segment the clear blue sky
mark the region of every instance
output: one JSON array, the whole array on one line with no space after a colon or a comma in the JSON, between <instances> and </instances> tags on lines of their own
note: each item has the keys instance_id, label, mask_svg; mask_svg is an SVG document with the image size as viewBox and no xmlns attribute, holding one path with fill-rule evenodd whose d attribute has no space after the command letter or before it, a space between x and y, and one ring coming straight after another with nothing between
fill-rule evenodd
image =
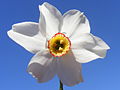
<instances>
[{"instance_id":1,"label":"clear blue sky","mask_svg":"<svg viewBox=\"0 0 120 90\"><path fill-rule=\"evenodd\" d=\"M84 82L75 86L71 87L64 86L64 90L120 90L120 37L120 1L118 0L0 0L0 90L58 90L59 85L58 78L56 77L52 80L46 83L41 84L37 83L35 79L30 76L26 71L27 66L30 60L33 55L22 48L22 47L15 43L9 38L8 37L6 32L11 29L12 24L14 24L18 22L29 21L33 21L38 22L39 16L39 12L38 5L41 4L46 1L54 5L55 6L63 13L70 9L77 9L83 11L90 21L91 27L91 32L95 35L100 37L105 41L108 43L111 48L112 49L108 51L107 56L105 59L98 59L89 63L85 64L84 63L82 69L84 80Z\"/></svg>"}]
</instances>

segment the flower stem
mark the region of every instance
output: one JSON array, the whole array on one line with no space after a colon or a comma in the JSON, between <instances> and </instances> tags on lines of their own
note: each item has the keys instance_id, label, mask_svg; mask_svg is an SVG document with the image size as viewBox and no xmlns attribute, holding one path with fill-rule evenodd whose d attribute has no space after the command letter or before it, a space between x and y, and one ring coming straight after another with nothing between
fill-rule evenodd
<instances>
[{"instance_id":1,"label":"flower stem","mask_svg":"<svg viewBox=\"0 0 120 90\"><path fill-rule=\"evenodd\" d=\"M63 85L61 81L60 82L60 86L59 90L63 90Z\"/></svg>"}]
</instances>

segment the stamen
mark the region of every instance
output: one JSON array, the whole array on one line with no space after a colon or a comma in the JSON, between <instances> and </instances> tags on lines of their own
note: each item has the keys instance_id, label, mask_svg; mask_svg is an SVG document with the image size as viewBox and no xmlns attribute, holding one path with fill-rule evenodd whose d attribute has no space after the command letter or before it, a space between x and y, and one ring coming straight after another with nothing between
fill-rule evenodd
<instances>
[{"instance_id":1,"label":"stamen","mask_svg":"<svg viewBox=\"0 0 120 90\"><path fill-rule=\"evenodd\" d=\"M59 46L59 51L62 51L64 49L60 47Z\"/></svg>"},{"instance_id":2,"label":"stamen","mask_svg":"<svg viewBox=\"0 0 120 90\"><path fill-rule=\"evenodd\" d=\"M60 44L63 44L64 41L62 40L60 40Z\"/></svg>"}]
</instances>

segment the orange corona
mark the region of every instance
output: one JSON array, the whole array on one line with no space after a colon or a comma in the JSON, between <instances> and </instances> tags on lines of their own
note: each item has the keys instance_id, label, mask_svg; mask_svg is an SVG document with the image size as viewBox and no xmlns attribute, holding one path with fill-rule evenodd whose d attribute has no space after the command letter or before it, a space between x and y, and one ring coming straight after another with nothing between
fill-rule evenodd
<instances>
[{"instance_id":1,"label":"orange corona","mask_svg":"<svg viewBox=\"0 0 120 90\"><path fill-rule=\"evenodd\" d=\"M51 54L55 57L59 57L64 55L70 50L71 44L71 43L68 37L67 37L62 33L58 33L54 35L48 42L48 48Z\"/></svg>"}]
</instances>

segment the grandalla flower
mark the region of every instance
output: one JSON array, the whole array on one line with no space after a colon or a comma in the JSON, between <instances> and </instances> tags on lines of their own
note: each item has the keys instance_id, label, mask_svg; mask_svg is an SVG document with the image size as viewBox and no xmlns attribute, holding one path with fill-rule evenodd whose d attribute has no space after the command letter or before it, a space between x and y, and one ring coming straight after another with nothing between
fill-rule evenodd
<instances>
[{"instance_id":1,"label":"grandalla flower","mask_svg":"<svg viewBox=\"0 0 120 90\"><path fill-rule=\"evenodd\" d=\"M77 10L71 10L67 12L63 15L60 13L58 9L48 3L45 3L39 6L40 12L40 16L39 23L31 22L24 22L12 25L12 30L8 31L8 34L10 38L22 46L27 50L32 53L35 54L29 64L28 67L27 71L40 82L45 82L52 79L53 78L55 74L57 74L63 84L70 86L72 86L79 83L83 81L81 73L81 63L84 63L89 62L98 58L104 58L109 47L103 40L98 37L95 36L90 33L90 27L89 22L85 15L81 12Z\"/></svg>"}]
</instances>

